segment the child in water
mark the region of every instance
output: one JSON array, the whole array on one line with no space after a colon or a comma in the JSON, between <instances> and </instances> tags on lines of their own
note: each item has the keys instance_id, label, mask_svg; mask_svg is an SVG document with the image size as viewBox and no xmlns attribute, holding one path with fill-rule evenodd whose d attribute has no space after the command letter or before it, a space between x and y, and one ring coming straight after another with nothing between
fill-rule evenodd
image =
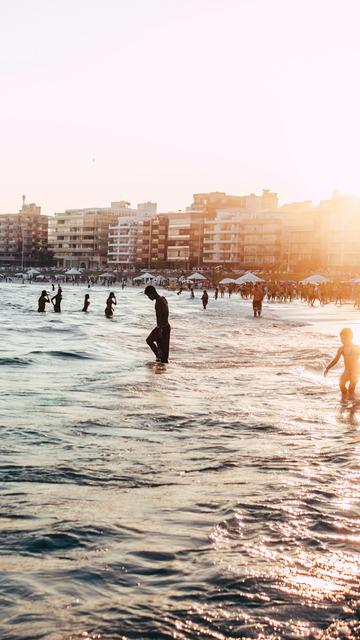
<instances>
[{"instance_id":1,"label":"child in water","mask_svg":"<svg viewBox=\"0 0 360 640\"><path fill-rule=\"evenodd\" d=\"M343 399L354 399L355 389L357 383L360 375L360 366L359 362L360 352L360 346L353 344L353 331L349 328L344 328L340 333L340 338L343 346L339 347L335 357L326 368L323 375L326 376L328 372L339 360L341 356L343 356L344 362L344 370L339 380L339 384ZM348 387L346 386L348 382Z\"/></svg>"}]
</instances>

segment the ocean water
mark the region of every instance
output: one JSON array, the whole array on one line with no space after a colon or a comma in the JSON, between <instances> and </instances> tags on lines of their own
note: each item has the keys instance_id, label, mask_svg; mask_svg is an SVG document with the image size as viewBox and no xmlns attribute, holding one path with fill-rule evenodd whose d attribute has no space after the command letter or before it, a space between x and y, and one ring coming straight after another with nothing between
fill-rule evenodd
<instances>
[{"instance_id":1,"label":"ocean water","mask_svg":"<svg viewBox=\"0 0 360 640\"><path fill-rule=\"evenodd\" d=\"M155 367L145 339L155 323L153 305L138 288L117 291L118 305L114 319L104 318L106 288L91 289L90 314L80 312L86 288L64 285L63 314L37 314L37 301L42 285L0 284L0 640L201 639L211 640L360 638L360 412L357 403L340 404L337 383L339 368L324 381L321 370L337 350L339 329L352 325L359 340L359 313L349 305L310 308L302 304L265 304L262 319L253 320L250 303L235 297L210 301L207 311L202 311L199 292L194 300L167 292L172 322L171 361L165 368Z\"/></svg>"}]
</instances>

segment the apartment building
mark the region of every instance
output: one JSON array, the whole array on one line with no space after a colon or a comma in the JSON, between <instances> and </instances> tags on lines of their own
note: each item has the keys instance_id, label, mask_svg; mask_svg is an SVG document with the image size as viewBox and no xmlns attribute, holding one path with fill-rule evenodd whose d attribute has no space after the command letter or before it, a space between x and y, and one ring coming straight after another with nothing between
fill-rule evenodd
<instances>
[{"instance_id":1,"label":"apartment building","mask_svg":"<svg viewBox=\"0 0 360 640\"><path fill-rule=\"evenodd\" d=\"M59 268L72 267L94 270L106 268L108 260L109 238L111 242L111 253L109 257L112 264L122 264L125 259L125 239L128 243L129 252L134 225L129 222L138 218L144 213L138 208L131 208L130 203L124 200L111 202L111 207L101 208L72 209L61 213L56 213L49 220L49 245L55 256L56 263ZM121 237L121 242L117 240L117 232ZM115 260L117 255L120 261ZM129 261L129 253L127 259Z\"/></svg>"},{"instance_id":2,"label":"apartment building","mask_svg":"<svg viewBox=\"0 0 360 640\"><path fill-rule=\"evenodd\" d=\"M22 207L18 213L12 214L0 214L0 263L4 265L17 265L23 268L27 266L38 266L46 263L48 255L47 253L48 241L48 216L41 214L41 207L34 203L26 204L24 195Z\"/></svg>"},{"instance_id":3,"label":"apartment building","mask_svg":"<svg viewBox=\"0 0 360 640\"><path fill-rule=\"evenodd\" d=\"M108 257L107 259L109 266L123 266L134 265L136 257L136 241L139 219L133 216L128 217L120 217L115 225L109 225L108 242Z\"/></svg>"},{"instance_id":4,"label":"apartment building","mask_svg":"<svg viewBox=\"0 0 360 640\"><path fill-rule=\"evenodd\" d=\"M253 213L236 209L218 210L215 215L204 219L204 241L203 261L204 265L219 265L250 269L259 268L269 268L278 266L281 258L282 226L281 218L274 212Z\"/></svg>"},{"instance_id":5,"label":"apartment building","mask_svg":"<svg viewBox=\"0 0 360 640\"><path fill-rule=\"evenodd\" d=\"M160 214L153 217L140 219L137 226L136 247L136 253L135 262L136 266L150 270L153 268L164 268L167 263L168 232L169 222L168 215Z\"/></svg>"},{"instance_id":6,"label":"apartment building","mask_svg":"<svg viewBox=\"0 0 360 640\"><path fill-rule=\"evenodd\" d=\"M168 222L167 245L167 263L170 268L184 269L188 269L192 266L190 262L190 238L191 216L190 212L176 212L167 214Z\"/></svg>"}]
</instances>

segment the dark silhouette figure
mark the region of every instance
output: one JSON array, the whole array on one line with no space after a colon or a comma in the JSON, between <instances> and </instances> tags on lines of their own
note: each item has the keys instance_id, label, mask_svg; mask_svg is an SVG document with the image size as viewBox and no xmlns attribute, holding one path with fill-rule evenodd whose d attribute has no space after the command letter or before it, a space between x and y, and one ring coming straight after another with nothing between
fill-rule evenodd
<instances>
[{"instance_id":1,"label":"dark silhouette figure","mask_svg":"<svg viewBox=\"0 0 360 640\"><path fill-rule=\"evenodd\" d=\"M148 285L145 289L144 294L151 300L155 300L155 309L157 325L145 340L155 355L157 361L163 363L168 363L169 354L170 336L171 328L168 320L169 318L169 310L166 298L158 294L154 286Z\"/></svg>"},{"instance_id":2,"label":"dark silhouette figure","mask_svg":"<svg viewBox=\"0 0 360 640\"><path fill-rule=\"evenodd\" d=\"M82 312L87 312L88 308L90 305L90 294L85 294L84 302L84 306L83 307Z\"/></svg>"},{"instance_id":3,"label":"dark silhouette figure","mask_svg":"<svg viewBox=\"0 0 360 640\"><path fill-rule=\"evenodd\" d=\"M214 297L216 301L218 298L218 296L219 290L217 286L215 289Z\"/></svg>"},{"instance_id":4,"label":"dark silhouette figure","mask_svg":"<svg viewBox=\"0 0 360 640\"><path fill-rule=\"evenodd\" d=\"M191 287L190 291L190 295L191 299L194 299L195 298L194 291L193 287Z\"/></svg>"},{"instance_id":5,"label":"dark silhouette figure","mask_svg":"<svg viewBox=\"0 0 360 640\"><path fill-rule=\"evenodd\" d=\"M265 294L263 288L256 284L255 284L253 292L253 303L252 301L253 307L254 317L259 317L261 316L262 308L262 304Z\"/></svg>"},{"instance_id":6,"label":"dark silhouette figure","mask_svg":"<svg viewBox=\"0 0 360 640\"><path fill-rule=\"evenodd\" d=\"M110 292L106 302L105 315L105 316L109 318L113 317L113 315L114 311L113 306L117 304L116 297L114 293L115 292Z\"/></svg>"},{"instance_id":7,"label":"dark silhouette figure","mask_svg":"<svg viewBox=\"0 0 360 640\"><path fill-rule=\"evenodd\" d=\"M50 300L46 290L43 290L40 297L39 296L38 305L38 312L45 312L45 309L46 303L50 303Z\"/></svg>"},{"instance_id":8,"label":"dark silhouette figure","mask_svg":"<svg viewBox=\"0 0 360 640\"><path fill-rule=\"evenodd\" d=\"M205 311L208 303L209 298L208 294L206 290L204 290L203 294L201 299L202 299L203 308Z\"/></svg>"},{"instance_id":9,"label":"dark silhouette figure","mask_svg":"<svg viewBox=\"0 0 360 640\"><path fill-rule=\"evenodd\" d=\"M54 312L59 313L61 312L62 291L62 290L60 285L59 284L57 294L51 298L51 302L53 303L54 308ZM55 299L55 303L54 301Z\"/></svg>"}]
</instances>

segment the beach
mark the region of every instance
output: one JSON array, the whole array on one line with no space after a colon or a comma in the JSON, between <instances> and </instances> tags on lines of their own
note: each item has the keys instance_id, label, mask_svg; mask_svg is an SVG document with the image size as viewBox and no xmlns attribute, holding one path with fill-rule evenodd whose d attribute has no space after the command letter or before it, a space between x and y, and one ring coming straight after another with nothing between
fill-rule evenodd
<instances>
[{"instance_id":1,"label":"beach","mask_svg":"<svg viewBox=\"0 0 360 640\"><path fill-rule=\"evenodd\" d=\"M144 339L155 325L153 305L139 287L114 288L119 302L112 320L103 316L108 288L63 285L62 313L37 314L37 299L45 285L2 283L0 287L0 402L2 446L0 456L1 509L0 638L8 640L133 639L271 639L359 637L360 447L360 404L340 402L338 386L339 366L324 381L323 368L337 352L340 328L353 327L355 342L360 343L359 313L351 304L310 307L298 301L281 304L263 303L263 317L254 320L250 301L235 296L214 300L212 291L207 310L203 311L198 290L194 296L159 290L168 299L172 326L170 363L159 369ZM81 313L84 294L90 292L90 313Z\"/></svg>"}]
</instances>

